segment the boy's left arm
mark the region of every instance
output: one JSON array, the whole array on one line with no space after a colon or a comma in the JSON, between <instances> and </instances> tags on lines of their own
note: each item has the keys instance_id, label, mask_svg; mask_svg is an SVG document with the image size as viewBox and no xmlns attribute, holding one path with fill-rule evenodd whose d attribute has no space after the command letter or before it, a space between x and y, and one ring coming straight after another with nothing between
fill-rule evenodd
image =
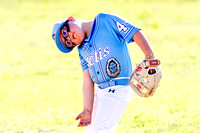
<instances>
[{"instance_id":1,"label":"boy's left arm","mask_svg":"<svg viewBox=\"0 0 200 133\"><path fill-rule=\"evenodd\" d=\"M135 42L140 48L143 52L145 56L146 60L147 59L155 58L155 56L151 47L148 41L143 33L139 30L133 35L132 39L135 41Z\"/></svg>"},{"instance_id":2,"label":"boy's left arm","mask_svg":"<svg viewBox=\"0 0 200 133\"><path fill-rule=\"evenodd\" d=\"M155 59L155 56L148 41L141 31L139 29L133 36L132 38L135 42L140 48L143 52L145 56L145 58L141 63L137 64L135 69L132 74L129 80L130 85L135 92L140 96L144 97L148 97L153 96L154 93L159 84L160 80L162 76L161 70L160 61L159 59Z\"/></svg>"}]
</instances>

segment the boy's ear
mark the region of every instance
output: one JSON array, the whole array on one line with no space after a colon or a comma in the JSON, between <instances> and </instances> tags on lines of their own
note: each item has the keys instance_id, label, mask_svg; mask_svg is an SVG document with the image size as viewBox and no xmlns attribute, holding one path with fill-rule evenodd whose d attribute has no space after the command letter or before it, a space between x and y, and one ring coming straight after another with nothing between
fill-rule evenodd
<instances>
[{"instance_id":1,"label":"boy's ear","mask_svg":"<svg viewBox=\"0 0 200 133\"><path fill-rule=\"evenodd\" d=\"M76 21L74 17L73 16L69 16L68 19L68 21L72 21L75 22Z\"/></svg>"}]
</instances>

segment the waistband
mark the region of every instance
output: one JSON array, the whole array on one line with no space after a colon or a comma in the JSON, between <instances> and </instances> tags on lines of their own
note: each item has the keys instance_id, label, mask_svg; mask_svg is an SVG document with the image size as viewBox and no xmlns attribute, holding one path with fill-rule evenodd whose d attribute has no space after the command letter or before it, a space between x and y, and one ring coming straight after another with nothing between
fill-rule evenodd
<instances>
[{"instance_id":1,"label":"waistband","mask_svg":"<svg viewBox=\"0 0 200 133\"><path fill-rule=\"evenodd\" d=\"M119 85L129 85L129 78L125 78L121 79L112 79L109 81L104 83L98 84L98 85L100 89L104 89L108 87Z\"/></svg>"}]
</instances>

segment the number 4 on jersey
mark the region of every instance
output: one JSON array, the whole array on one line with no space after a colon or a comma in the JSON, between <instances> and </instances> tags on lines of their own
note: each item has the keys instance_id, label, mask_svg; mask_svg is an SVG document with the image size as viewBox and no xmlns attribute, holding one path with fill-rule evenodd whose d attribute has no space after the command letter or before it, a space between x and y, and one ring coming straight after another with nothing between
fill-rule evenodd
<instances>
[{"instance_id":1,"label":"number 4 on jersey","mask_svg":"<svg viewBox=\"0 0 200 133\"><path fill-rule=\"evenodd\" d=\"M122 31L126 32L127 28L126 26L118 21L116 21L117 26L119 31L121 32Z\"/></svg>"}]
</instances>

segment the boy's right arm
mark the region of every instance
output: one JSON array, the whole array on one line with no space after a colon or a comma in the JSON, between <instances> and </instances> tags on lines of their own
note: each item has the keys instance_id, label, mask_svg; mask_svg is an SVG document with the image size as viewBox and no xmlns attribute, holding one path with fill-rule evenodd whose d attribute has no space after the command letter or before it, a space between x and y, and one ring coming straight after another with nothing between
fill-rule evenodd
<instances>
[{"instance_id":1,"label":"boy's right arm","mask_svg":"<svg viewBox=\"0 0 200 133\"><path fill-rule=\"evenodd\" d=\"M91 79L91 77L89 73L89 70L87 69L83 71L83 112L79 114L76 118L76 120L80 119L80 121L78 125L80 127L82 127L87 126L91 124L92 114L93 107L94 95L94 83Z\"/></svg>"}]
</instances>

